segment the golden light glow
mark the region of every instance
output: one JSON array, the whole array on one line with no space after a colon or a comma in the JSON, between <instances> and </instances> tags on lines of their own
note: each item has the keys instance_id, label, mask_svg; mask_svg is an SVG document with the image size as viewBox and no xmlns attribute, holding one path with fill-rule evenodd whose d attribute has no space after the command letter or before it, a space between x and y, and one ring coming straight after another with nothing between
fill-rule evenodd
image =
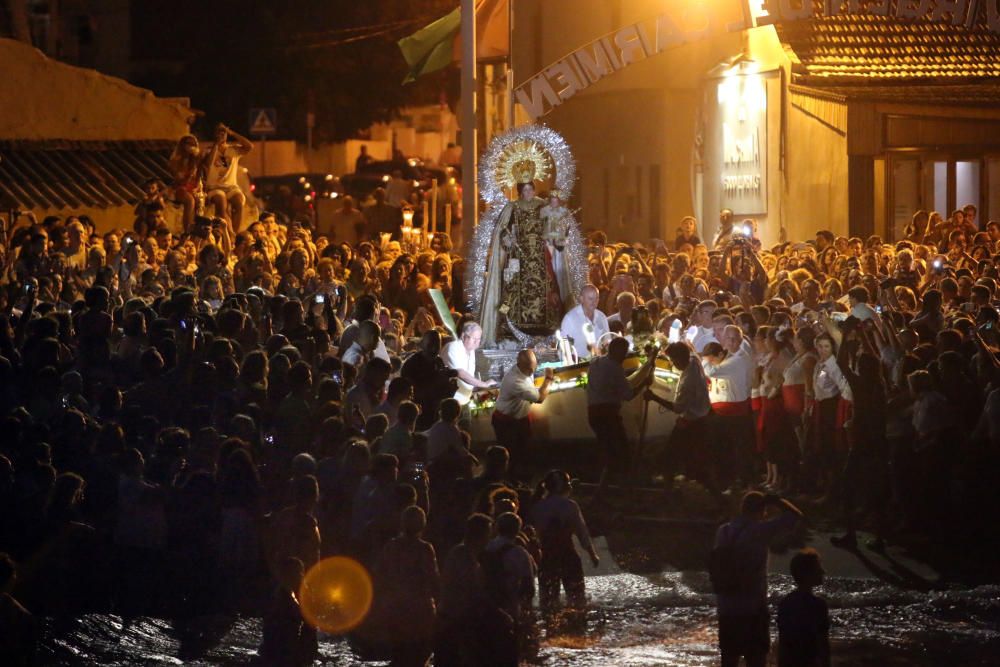
<instances>
[{"instance_id":1,"label":"golden light glow","mask_svg":"<svg viewBox=\"0 0 1000 667\"><path fill-rule=\"evenodd\" d=\"M303 617L311 626L331 634L342 634L358 626L368 614L372 603L373 589L370 575L362 565L352 559L344 557L333 557L321 561L311 568L305 576L299 589L299 602Z\"/></svg>"}]
</instances>

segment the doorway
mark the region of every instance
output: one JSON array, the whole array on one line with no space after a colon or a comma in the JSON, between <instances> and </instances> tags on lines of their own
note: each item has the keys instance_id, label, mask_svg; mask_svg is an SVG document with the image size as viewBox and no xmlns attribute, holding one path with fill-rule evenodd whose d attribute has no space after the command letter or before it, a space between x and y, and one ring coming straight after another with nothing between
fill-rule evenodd
<instances>
[{"instance_id":1,"label":"doorway","mask_svg":"<svg viewBox=\"0 0 1000 667\"><path fill-rule=\"evenodd\" d=\"M906 225L910 223L913 213L918 210L937 211L945 219L956 209L971 203L977 207L978 213L976 222L980 229L984 228L986 221L1000 218L1000 156L992 157L913 152L891 153L884 161L886 174L881 186L888 191L876 193L875 202L885 207L883 213L876 212L876 220L885 220L879 231L887 242L903 239Z\"/></svg>"}]
</instances>

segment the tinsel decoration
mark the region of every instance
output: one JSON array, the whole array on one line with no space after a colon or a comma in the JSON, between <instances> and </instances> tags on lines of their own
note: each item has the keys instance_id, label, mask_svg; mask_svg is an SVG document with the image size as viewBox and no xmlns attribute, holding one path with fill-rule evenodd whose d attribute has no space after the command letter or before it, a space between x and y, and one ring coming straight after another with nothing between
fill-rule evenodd
<instances>
[{"instance_id":1,"label":"tinsel decoration","mask_svg":"<svg viewBox=\"0 0 1000 667\"><path fill-rule=\"evenodd\" d=\"M555 169L554 188L568 197L572 192L576 179L576 165L569 145L558 132L542 124L526 124L507 131L493 138L480 160L478 176L479 194L486 208L474 233L467 258L466 277L466 298L474 313L479 314L486 278L485 274L492 237L503 208L510 200L507 190L497 177L499 165L509 151L526 141L534 142L547 153ZM590 278L586 250L575 216L570 214L565 254L572 283L571 288L575 297Z\"/></svg>"}]
</instances>

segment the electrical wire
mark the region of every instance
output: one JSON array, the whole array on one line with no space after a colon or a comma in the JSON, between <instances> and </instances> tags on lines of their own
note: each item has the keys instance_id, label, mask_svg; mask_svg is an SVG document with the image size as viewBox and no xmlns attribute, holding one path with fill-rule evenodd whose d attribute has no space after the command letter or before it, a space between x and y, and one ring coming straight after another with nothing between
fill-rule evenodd
<instances>
[{"instance_id":1,"label":"electrical wire","mask_svg":"<svg viewBox=\"0 0 1000 667\"><path fill-rule=\"evenodd\" d=\"M387 24L363 27L372 31L360 34L347 36L341 39L326 40L309 44L298 43L292 44L285 48L290 51L326 48L333 48L386 35L407 27L427 21L426 16ZM361 29L349 29L358 31Z\"/></svg>"}]
</instances>

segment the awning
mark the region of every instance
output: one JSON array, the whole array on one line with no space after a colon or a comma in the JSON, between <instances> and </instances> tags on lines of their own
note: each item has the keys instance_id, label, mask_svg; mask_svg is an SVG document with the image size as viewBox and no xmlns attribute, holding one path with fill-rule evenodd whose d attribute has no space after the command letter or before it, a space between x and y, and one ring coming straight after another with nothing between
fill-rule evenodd
<instances>
[{"instance_id":1,"label":"awning","mask_svg":"<svg viewBox=\"0 0 1000 667\"><path fill-rule=\"evenodd\" d=\"M175 141L82 141L60 140L30 141L0 141L0 200L16 203L22 209L108 208L136 204L143 196L142 183L150 178L157 178L168 184L171 179L166 165Z\"/></svg>"}]
</instances>

